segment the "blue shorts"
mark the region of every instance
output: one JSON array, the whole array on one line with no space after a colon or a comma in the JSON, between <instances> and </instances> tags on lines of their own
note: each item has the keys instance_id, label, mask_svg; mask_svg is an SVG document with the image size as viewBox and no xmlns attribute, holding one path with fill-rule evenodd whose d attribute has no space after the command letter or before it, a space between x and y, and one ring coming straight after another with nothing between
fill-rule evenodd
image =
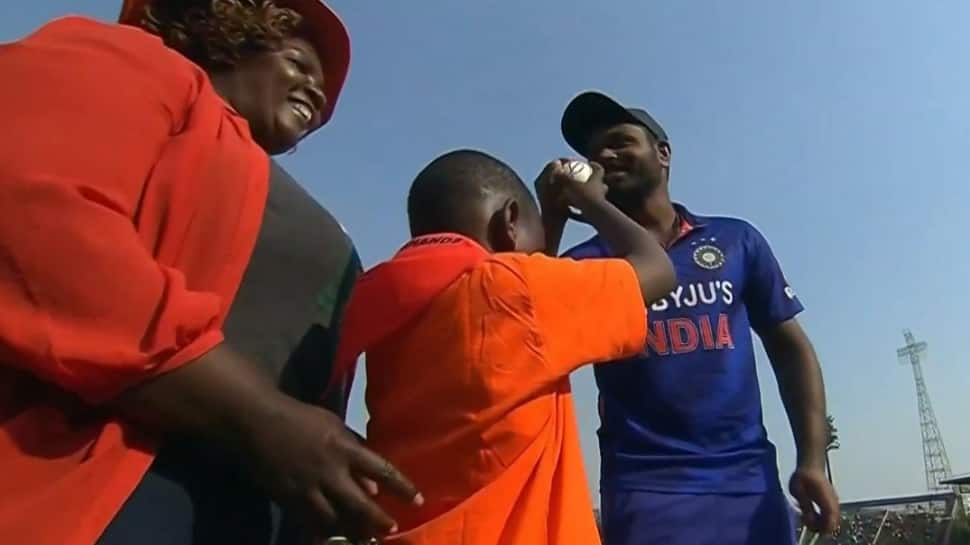
<instances>
[{"instance_id":1,"label":"blue shorts","mask_svg":"<svg viewBox=\"0 0 970 545\"><path fill-rule=\"evenodd\" d=\"M604 545L794 545L796 541L795 512L779 488L763 494L675 494L635 491L603 492L601 511Z\"/></svg>"}]
</instances>

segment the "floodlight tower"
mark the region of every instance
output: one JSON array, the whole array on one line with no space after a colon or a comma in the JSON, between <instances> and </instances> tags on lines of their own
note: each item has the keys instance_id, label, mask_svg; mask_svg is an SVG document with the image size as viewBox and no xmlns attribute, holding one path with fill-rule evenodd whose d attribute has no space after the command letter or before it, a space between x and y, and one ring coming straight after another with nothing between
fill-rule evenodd
<instances>
[{"instance_id":1,"label":"floodlight tower","mask_svg":"<svg viewBox=\"0 0 970 545\"><path fill-rule=\"evenodd\" d=\"M943 490L953 488L946 485L941 485L940 481L951 475L951 467L923 376L922 362L926 360L927 343L922 341L917 342L910 330L904 330L905 346L897 350L900 365L908 365L912 367L916 389L924 460L926 482L928 490Z\"/></svg>"}]
</instances>

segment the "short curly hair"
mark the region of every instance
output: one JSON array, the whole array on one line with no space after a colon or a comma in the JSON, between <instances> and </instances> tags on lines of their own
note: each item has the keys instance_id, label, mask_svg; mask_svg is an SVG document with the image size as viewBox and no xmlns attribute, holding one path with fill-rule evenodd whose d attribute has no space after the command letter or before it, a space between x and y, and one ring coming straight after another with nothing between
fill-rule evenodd
<instances>
[{"instance_id":1,"label":"short curly hair","mask_svg":"<svg viewBox=\"0 0 970 545\"><path fill-rule=\"evenodd\" d=\"M148 4L140 26L159 36L170 47L178 51L197 64L207 69L220 69L231 68L247 55L273 49L284 39L297 33L303 19L295 10L279 7L273 0L163 0Z\"/></svg>"}]
</instances>

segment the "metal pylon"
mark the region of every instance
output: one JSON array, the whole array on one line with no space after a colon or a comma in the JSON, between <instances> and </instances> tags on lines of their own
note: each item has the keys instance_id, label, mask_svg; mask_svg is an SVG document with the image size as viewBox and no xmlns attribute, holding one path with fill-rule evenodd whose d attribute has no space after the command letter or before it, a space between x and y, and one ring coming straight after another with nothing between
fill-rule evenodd
<instances>
[{"instance_id":1,"label":"metal pylon","mask_svg":"<svg viewBox=\"0 0 970 545\"><path fill-rule=\"evenodd\" d=\"M904 330L904 337L906 345L896 351L901 365L911 365L913 372L917 396L925 471L926 482L928 490L942 490L953 488L939 482L951 475L951 467L923 376L922 363L926 358L927 344L921 341L917 342L909 330Z\"/></svg>"}]
</instances>

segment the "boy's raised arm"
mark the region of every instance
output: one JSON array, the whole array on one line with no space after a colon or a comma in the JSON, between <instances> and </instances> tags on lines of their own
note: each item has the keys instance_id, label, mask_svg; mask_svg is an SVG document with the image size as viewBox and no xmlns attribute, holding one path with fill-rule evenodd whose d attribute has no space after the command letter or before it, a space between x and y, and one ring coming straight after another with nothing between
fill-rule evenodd
<instances>
[{"instance_id":1,"label":"boy's raised arm","mask_svg":"<svg viewBox=\"0 0 970 545\"><path fill-rule=\"evenodd\" d=\"M546 254L554 256L558 248L570 204L581 211L583 220L593 226L618 256L631 264L639 281L641 295L644 303L649 304L665 295L676 287L676 277L673 265L665 250L652 234L623 213L606 199L607 187L603 181L604 172L601 166L595 163L589 163L594 172L586 182L579 182L568 175L560 161L554 161L546 166L536 183L536 188L541 204L547 244Z\"/></svg>"}]
</instances>

